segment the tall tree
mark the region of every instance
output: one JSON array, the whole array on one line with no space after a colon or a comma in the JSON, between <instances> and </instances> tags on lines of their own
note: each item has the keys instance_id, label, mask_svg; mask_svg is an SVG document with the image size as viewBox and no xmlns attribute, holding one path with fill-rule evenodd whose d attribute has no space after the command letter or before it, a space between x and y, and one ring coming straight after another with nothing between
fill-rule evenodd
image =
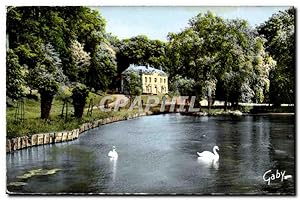
<instances>
[{"instance_id":1,"label":"tall tree","mask_svg":"<svg viewBox=\"0 0 300 200\"><path fill-rule=\"evenodd\" d=\"M73 40L70 46L71 62L67 70L68 70L67 74L68 74L71 81L85 83L85 79L87 75L87 73L90 67L91 61L90 53L89 53L84 50L84 46L76 40Z\"/></svg>"},{"instance_id":2,"label":"tall tree","mask_svg":"<svg viewBox=\"0 0 300 200\"><path fill-rule=\"evenodd\" d=\"M128 92L131 96L139 95L142 94L142 85L141 76L138 72L134 71L128 71L124 77L123 82L124 80L124 90Z\"/></svg>"},{"instance_id":3,"label":"tall tree","mask_svg":"<svg viewBox=\"0 0 300 200\"><path fill-rule=\"evenodd\" d=\"M234 106L239 102L248 102L257 101L262 102L264 99L264 94L268 89L268 79L269 71L274 67L274 63L272 59L264 50L263 41L254 30L250 28L245 20L224 20L209 12L204 15L200 14L190 20L190 26L181 32L176 34L173 33L169 34L169 44L167 49L168 61L171 76L170 78L171 82L176 81L176 74L180 74L185 78L190 78L195 81L191 95L196 95L199 99L207 97L209 101L214 94L219 98L226 101L230 101Z\"/></svg>"},{"instance_id":4,"label":"tall tree","mask_svg":"<svg viewBox=\"0 0 300 200\"><path fill-rule=\"evenodd\" d=\"M92 63L90 68L89 69L86 79L86 83L90 88L94 88L96 91L99 90L106 91L113 82L112 79L115 77L117 69L116 57L116 53L112 46L108 42L103 42L98 44L92 57L91 63Z\"/></svg>"},{"instance_id":5,"label":"tall tree","mask_svg":"<svg viewBox=\"0 0 300 200\"><path fill-rule=\"evenodd\" d=\"M46 107L41 108L42 112L42 118L48 118L49 104L57 90L59 77L54 77L58 70L52 70L56 64L50 63L44 58L47 52L56 52L60 60L58 69L62 69L64 74L68 77L69 81L74 85L79 85L76 83L87 84L88 73L99 64L93 59L99 50L98 45L106 40L105 27L105 22L98 11L93 10L87 7L49 7L38 6L34 7L8 7L7 18L7 34L10 48L13 49L19 58L19 63L26 66L29 70L29 74L41 77L45 75L45 89L37 86L33 80L29 80L28 84L43 93L42 97L49 96L44 98L41 105ZM40 47L51 43L51 47L44 49ZM105 62L105 65L109 65L107 60L102 60L99 62ZM99 76L99 74L92 74L95 76ZM75 89L74 92L82 90ZM47 66L52 66L48 70Z\"/></svg>"},{"instance_id":6,"label":"tall tree","mask_svg":"<svg viewBox=\"0 0 300 200\"><path fill-rule=\"evenodd\" d=\"M117 55L118 69L118 73L122 73L125 69L129 67L130 64L146 65L148 64L154 67L159 69L160 67L165 68L165 48L166 44L164 42L157 40L152 40L148 39L148 37L143 35L139 35L128 39L121 40L116 44L117 48L117 52L116 57Z\"/></svg>"},{"instance_id":7,"label":"tall tree","mask_svg":"<svg viewBox=\"0 0 300 200\"><path fill-rule=\"evenodd\" d=\"M41 99L41 119L48 119L49 117L53 99L59 88L62 83L66 82L66 78L63 73L61 61L59 55L51 44L45 44L47 45L41 44L41 54L39 58L42 59L38 63L34 68L30 70L27 79L28 84L32 89L37 89L40 95Z\"/></svg>"},{"instance_id":8,"label":"tall tree","mask_svg":"<svg viewBox=\"0 0 300 200\"><path fill-rule=\"evenodd\" d=\"M295 103L295 69L296 65L295 58L295 8L291 8L284 11L280 11L272 16L269 20L257 27L259 34L266 38L266 49L278 64L270 73L270 101L275 104L286 103Z\"/></svg>"},{"instance_id":9,"label":"tall tree","mask_svg":"<svg viewBox=\"0 0 300 200\"><path fill-rule=\"evenodd\" d=\"M214 93L217 81L217 76L218 68L221 68L218 58L218 56L221 50L221 43L223 40L226 29L226 25L223 19L214 15L210 12L204 15L200 14L190 20L189 24L190 26L178 34L171 33L169 36L170 43L168 47L167 55L170 56L168 60L171 82L174 75L179 74L186 78L192 78L195 82L194 89L191 95L196 95L199 100L207 95L210 96Z\"/></svg>"}]
</instances>

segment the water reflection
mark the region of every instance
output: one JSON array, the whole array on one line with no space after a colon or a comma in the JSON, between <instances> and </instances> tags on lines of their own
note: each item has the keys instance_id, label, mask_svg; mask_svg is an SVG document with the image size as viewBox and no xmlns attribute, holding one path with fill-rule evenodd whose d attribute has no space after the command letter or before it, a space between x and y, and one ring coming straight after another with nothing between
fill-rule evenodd
<instances>
[{"instance_id":1,"label":"water reflection","mask_svg":"<svg viewBox=\"0 0 300 200\"><path fill-rule=\"evenodd\" d=\"M80 139L67 143L34 147L15 152L7 155L7 182L17 182L16 177L30 170L39 168L44 169L58 168L63 170L56 174L49 176L33 178L27 181L26 185L15 188L9 188L10 191L29 192L65 192L124 193L175 193L179 194L190 193L208 194L213 193L236 193L259 194L279 192L291 194L295 192L294 182L295 148L295 118L291 116L264 117L260 116L220 117L191 117L174 114L149 116L142 118L105 125L81 135ZM285 170L292 178L267 186L262 179L264 172L268 170L276 171L276 169ZM219 162L204 162L199 159L196 153L211 149L216 145L220 146L220 157ZM112 144L122 151L122 157L117 160L109 160L107 154L111 149Z\"/></svg>"}]
</instances>

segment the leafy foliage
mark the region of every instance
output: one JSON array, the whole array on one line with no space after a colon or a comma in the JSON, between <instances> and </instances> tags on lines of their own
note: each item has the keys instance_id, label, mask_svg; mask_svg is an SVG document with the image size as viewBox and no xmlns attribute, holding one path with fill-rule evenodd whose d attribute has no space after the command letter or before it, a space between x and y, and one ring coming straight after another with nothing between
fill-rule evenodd
<instances>
[{"instance_id":1,"label":"leafy foliage","mask_svg":"<svg viewBox=\"0 0 300 200\"><path fill-rule=\"evenodd\" d=\"M168 63L171 82L174 81L177 85L178 79L177 75L180 74L185 80L192 79L194 82L192 87L186 88L185 92L181 91L181 93L188 93L191 95L196 95L201 98L205 97L216 96L226 101L231 101L233 104L239 102L250 102L255 101L260 102L264 102L264 95L269 89L269 71L274 68L275 64L273 60L265 51L263 38L259 37L257 33L249 27L246 21L242 20L225 20L216 16L210 12L204 15L200 14L190 20L190 26L181 32L176 34L172 33L169 34L169 43L167 47Z\"/></svg>"},{"instance_id":2,"label":"leafy foliage","mask_svg":"<svg viewBox=\"0 0 300 200\"><path fill-rule=\"evenodd\" d=\"M169 90L173 91L174 92L178 95L179 94L184 96L188 96L189 95L193 92L193 88L195 87L195 81L192 79L183 78L182 76L178 75L176 75L172 80L170 85L169 86Z\"/></svg>"},{"instance_id":3,"label":"leafy foliage","mask_svg":"<svg viewBox=\"0 0 300 200\"><path fill-rule=\"evenodd\" d=\"M91 60L89 53L85 52L82 44L81 44L76 40L75 40L71 42L71 48L70 46L71 56L72 60L75 66L79 68L82 68L90 65L90 58Z\"/></svg>"},{"instance_id":4,"label":"leafy foliage","mask_svg":"<svg viewBox=\"0 0 300 200\"><path fill-rule=\"evenodd\" d=\"M130 95L140 95L142 92L142 82L141 77L138 72L134 71L130 71L132 72L127 73L123 80L124 82L124 90L128 92L129 92Z\"/></svg>"},{"instance_id":5,"label":"leafy foliage","mask_svg":"<svg viewBox=\"0 0 300 200\"><path fill-rule=\"evenodd\" d=\"M75 117L80 118L82 117L87 98L89 93L87 87L83 84L77 83L74 87L72 91L72 96L74 108L74 113Z\"/></svg>"},{"instance_id":6,"label":"leafy foliage","mask_svg":"<svg viewBox=\"0 0 300 200\"><path fill-rule=\"evenodd\" d=\"M47 119L49 115L53 98L57 95L64 100L72 97L76 117L81 118L88 91L102 92L120 87L121 73L131 64L144 65L148 64L156 68L161 68L169 75L170 89L183 95L196 95L197 99L214 97L220 100L230 101L233 105L239 102L255 102L294 103L295 92L295 9L292 8L274 15L266 22L255 29L251 28L244 19L226 20L208 11L205 15L201 13L189 20L188 27L178 33L169 33L167 42L156 40L150 40L146 35L139 35L131 38L120 40L116 37L105 32L105 21L99 12L87 7L45 7L41 6L29 7L7 7L7 36L9 49L7 53L7 97L16 100L22 96L24 87L38 90L41 98L41 117ZM125 87L130 94L137 95L142 93L140 74L132 73L125 78Z\"/></svg>"},{"instance_id":7,"label":"leafy foliage","mask_svg":"<svg viewBox=\"0 0 300 200\"><path fill-rule=\"evenodd\" d=\"M70 50L71 58L71 63L67 69L67 72L66 72L70 78L70 80L76 82L80 82L85 83L85 78L89 69L91 61L91 58L89 53L85 51L83 45L81 44L76 40L75 40L71 42Z\"/></svg>"},{"instance_id":8,"label":"leafy foliage","mask_svg":"<svg viewBox=\"0 0 300 200\"><path fill-rule=\"evenodd\" d=\"M148 36L140 35L135 37L134 37L117 42L116 47L117 45L117 55L118 69L118 73L122 73L130 64L144 65L148 64L156 68L161 68L159 67L165 68L165 47L167 45L163 42L158 40L151 40L146 37Z\"/></svg>"},{"instance_id":9,"label":"leafy foliage","mask_svg":"<svg viewBox=\"0 0 300 200\"><path fill-rule=\"evenodd\" d=\"M66 77L63 73L62 68L61 61L57 52L56 52L51 44L46 44L48 45L42 45L40 50L44 53L41 56L41 62L37 66L30 70L27 79L28 84L33 88L31 89L36 89L41 93L48 93L52 96L54 96L58 90L60 84L66 81Z\"/></svg>"},{"instance_id":10,"label":"leafy foliage","mask_svg":"<svg viewBox=\"0 0 300 200\"><path fill-rule=\"evenodd\" d=\"M290 9L276 13L267 21L258 27L257 28L259 34L266 38L266 49L278 64L270 73L270 101L277 104L282 103L295 103L295 69L296 65L295 58L295 8L290 8Z\"/></svg>"},{"instance_id":11,"label":"leafy foliage","mask_svg":"<svg viewBox=\"0 0 300 200\"><path fill-rule=\"evenodd\" d=\"M95 52L92 57L92 64L88 72L86 79L86 84L90 87L96 89L94 90L99 90L106 91L111 83L112 83L112 80L115 75L117 68L116 58L116 54L114 50L109 43L103 42L96 46L96 48Z\"/></svg>"},{"instance_id":12,"label":"leafy foliage","mask_svg":"<svg viewBox=\"0 0 300 200\"><path fill-rule=\"evenodd\" d=\"M41 96L41 118L48 119L51 108L52 101L60 86L60 85L66 81L66 78L63 72L59 55L54 49L52 45L48 44L44 45L42 44L40 48L41 51L40 58L41 61L32 69L30 69L27 78L27 84L33 89L37 89Z\"/></svg>"},{"instance_id":13,"label":"leafy foliage","mask_svg":"<svg viewBox=\"0 0 300 200\"><path fill-rule=\"evenodd\" d=\"M17 55L15 54L13 50L9 49L8 48L6 60L7 65L6 80L6 88L7 94L6 92L7 97L13 100L16 100L20 98L24 95L24 88L23 88L25 83L24 79L24 75L22 67L19 63L19 59Z\"/></svg>"}]
</instances>

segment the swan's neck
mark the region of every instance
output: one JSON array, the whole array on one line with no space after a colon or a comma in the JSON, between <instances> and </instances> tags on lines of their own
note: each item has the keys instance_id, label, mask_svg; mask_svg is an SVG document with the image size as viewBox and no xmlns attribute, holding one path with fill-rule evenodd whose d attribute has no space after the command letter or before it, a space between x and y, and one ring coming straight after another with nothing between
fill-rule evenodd
<instances>
[{"instance_id":1,"label":"swan's neck","mask_svg":"<svg viewBox=\"0 0 300 200\"><path fill-rule=\"evenodd\" d=\"M214 147L213 150L213 152L216 158L219 158L219 155L217 151L216 152L216 147Z\"/></svg>"}]
</instances>

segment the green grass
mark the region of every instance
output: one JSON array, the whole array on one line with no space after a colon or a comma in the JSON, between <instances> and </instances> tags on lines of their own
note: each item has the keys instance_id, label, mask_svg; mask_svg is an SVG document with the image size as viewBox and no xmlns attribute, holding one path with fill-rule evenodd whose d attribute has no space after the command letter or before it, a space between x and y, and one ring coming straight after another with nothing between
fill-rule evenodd
<instances>
[{"instance_id":1,"label":"green grass","mask_svg":"<svg viewBox=\"0 0 300 200\"><path fill-rule=\"evenodd\" d=\"M208 108L201 108L201 112L205 112L210 114L211 115L216 115L224 112L224 109L213 108L212 107L209 111Z\"/></svg>"},{"instance_id":2,"label":"green grass","mask_svg":"<svg viewBox=\"0 0 300 200\"><path fill-rule=\"evenodd\" d=\"M88 122L113 116L122 116L120 117L128 116L128 114L138 112L135 110L131 111L131 112L124 109L117 112L113 111L108 112L104 112L94 107L92 116L87 116L87 109L85 109L82 119L78 119L72 116L74 111L72 104L69 104L68 109L68 116L67 121L60 116L63 104L61 100L54 99L51 110L50 115L50 119L46 121L41 119L40 118L40 102L30 99L25 99L24 104L24 118L25 118L23 122L16 122L14 117L17 109L16 105L13 105L13 107L7 107L6 113L7 135L8 138L11 138L19 136L30 135L38 133L54 132L56 131L71 130L77 128L79 128L81 124ZM86 107L88 107L88 103L87 101Z\"/></svg>"},{"instance_id":3,"label":"green grass","mask_svg":"<svg viewBox=\"0 0 300 200\"><path fill-rule=\"evenodd\" d=\"M130 114L137 113L138 111L136 107L133 111L128 111L130 104L116 112L112 110L113 111L108 112L104 112L94 107L92 116L87 116L87 111L89 100L87 101L85 110L82 119L78 119L72 116L74 112L72 104L69 104L68 109L68 116L67 120L66 120L60 116L63 105L62 101L58 99L54 99L51 110L50 115L50 119L46 121L41 119L40 118L40 101L35 100L31 99L25 99L24 104L24 108L25 118L23 122L15 122L15 115L17 108L15 103L12 107L7 107L6 112L7 133L7 137L11 138L19 136L30 135L38 133L54 132L66 130L70 130L78 128L84 123L93 121L113 116L127 117ZM251 107L245 107L239 109L243 112L255 111L258 112L289 112L293 111L294 107L269 108L265 108L262 110L255 110ZM216 115L224 112L224 109L219 109L214 108L210 109L210 115ZM100 101L103 96L94 94L95 104L97 105ZM160 105L150 108L153 113L160 113ZM142 98L145 104L147 102L147 95L143 95ZM201 108L201 112L208 112L208 108ZM168 111L169 107L166 107L166 112ZM143 110L146 108L144 104Z\"/></svg>"},{"instance_id":4,"label":"green grass","mask_svg":"<svg viewBox=\"0 0 300 200\"><path fill-rule=\"evenodd\" d=\"M254 114L257 113L295 113L295 108L294 106L286 107L288 106L284 107L274 107L264 106L260 107L256 106L258 107L252 107L254 108L249 111Z\"/></svg>"}]
</instances>

